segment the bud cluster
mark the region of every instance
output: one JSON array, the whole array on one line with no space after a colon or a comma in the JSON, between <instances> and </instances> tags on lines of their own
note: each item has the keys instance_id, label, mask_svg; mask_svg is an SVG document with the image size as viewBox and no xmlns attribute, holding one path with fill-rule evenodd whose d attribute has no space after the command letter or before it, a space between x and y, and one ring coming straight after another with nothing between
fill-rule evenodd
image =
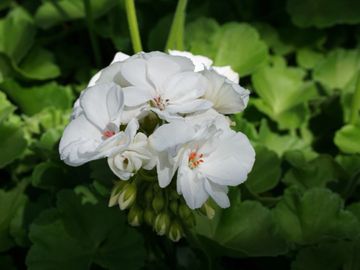
<instances>
[{"instance_id":1,"label":"bud cluster","mask_svg":"<svg viewBox=\"0 0 360 270\"><path fill-rule=\"evenodd\" d=\"M173 184L163 189L159 187L156 181L150 181L148 176L146 181L138 177L127 181L121 181L116 182L113 188L109 202L109 207L118 205L121 210L128 210L128 220L129 224L136 227L144 223L152 227L155 232L160 236L165 235L174 242L178 242L184 235L184 230L191 228L195 225L195 214L202 214L212 219L215 213L214 208L207 202L198 210L193 210L188 207L183 197L178 195Z\"/></svg>"}]
</instances>

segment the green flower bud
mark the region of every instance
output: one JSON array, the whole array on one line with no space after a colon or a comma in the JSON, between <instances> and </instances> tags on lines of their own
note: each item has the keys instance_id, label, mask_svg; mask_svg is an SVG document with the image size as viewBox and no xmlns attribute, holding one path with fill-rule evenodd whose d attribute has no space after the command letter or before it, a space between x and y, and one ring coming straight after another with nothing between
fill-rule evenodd
<instances>
[{"instance_id":1,"label":"green flower bud","mask_svg":"<svg viewBox=\"0 0 360 270\"><path fill-rule=\"evenodd\" d=\"M170 196L169 194L170 199L171 199L175 200L179 198L179 194L174 190L172 189L170 192Z\"/></svg>"},{"instance_id":2,"label":"green flower bud","mask_svg":"<svg viewBox=\"0 0 360 270\"><path fill-rule=\"evenodd\" d=\"M123 210L130 208L133 204L136 198L137 189L135 184L126 184L120 193L118 201L120 209Z\"/></svg>"},{"instance_id":3,"label":"green flower bud","mask_svg":"<svg viewBox=\"0 0 360 270\"><path fill-rule=\"evenodd\" d=\"M173 241L174 242L178 242L181 238L183 234L183 231L181 225L177 222L175 221L171 223L168 234L169 239Z\"/></svg>"},{"instance_id":4,"label":"green flower bud","mask_svg":"<svg viewBox=\"0 0 360 270\"><path fill-rule=\"evenodd\" d=\"M164 199L161 193L158 193L155 197L152 202L152 206L156 213L158 213L162 210L163 210L165 203Z\"/></svg>"},{"instance_id":5,"label":"green flower bud","mask_svg":"<svg viewBox=\"0 0 360 270\"><path fill-rule=\"evenodd\" d=\"M126 183L125 181L118 181L114 186L111 193L109 201L108 206L111 207L117 204L118 202L119 196L122 189Z\"/></svg>"},{"instance_id":6,"label":"green flower bud","mask_svg":"<svg viewBox=\"0 0 360 270\"><path fill-rule=\"evenodd\" d=\"M178 211L178 202L176 201L172 201L170 202L170 206L169 206L171 211L176 215Z\"/></svg>"},{"instance_id":7,"label":"green flower bud","mask_svg":"<svg viewBox=\"0 0 360 270\"><path fill-rule=\"evenodd\" d=\"M150 207L148 208L144 211L144 219L147 224L151 226L153 226L155 218L155 213Z\"/></svg>"},{"instance_id":8,"label":"green flower bud","mask_svg":"<svg viewBox=\"0 0 360 270\"><path fill-rule=\"evenodd\" d=\"M213 219L215 215L215 210L210 204L206 202L207 203L204 203L202 207L200 209L201 213L205 215L210 219Z\"/></svg>"},{"instance_id":9,"label":"green flower bud","mask_svg":"<svg viewBox=\"0 0 360 270\"><path fill-rule=\"evenodd\" d=\"M143 210L137 206L135 205L131 207L128 214L128 221L130 225L135 226L140 226L142 222L143 218Z\"/></svg>"},{"instance_id":10,"label":"green flower bud","mask_svg":"<svg viewBox=\"0 0 360 270\"><path fill-rule=\"evenodd\" d=\"M155 219L154 226L154 228L158 235L165 235L167 232L169 228L170 224L170 219L169 215L165 213L160 213L162 214L157 215Z\"/></svg>"},{"instance_id":11,"label":"green flower bud","mask_svg":"<svg viewBox=\"0 0 360 270\"><path fill-rule=\"evenodd\" d=\"M185 204L183 203L181 204L180 204L179 208L179 212L180 218L184 220L188 218L192 213L191 209Z\"/></svg>"}]
</instances>

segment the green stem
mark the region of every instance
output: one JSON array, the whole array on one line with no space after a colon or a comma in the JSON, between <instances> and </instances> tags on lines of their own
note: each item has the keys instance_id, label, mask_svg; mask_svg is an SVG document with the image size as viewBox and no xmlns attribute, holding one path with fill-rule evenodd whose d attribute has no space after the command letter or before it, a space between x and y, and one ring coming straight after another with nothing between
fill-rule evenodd
<instances>
[{"instance_id":1,"label":"green stem","mask_svg":"<svg viewBox=\"0 0 360 270\"><path fill-rule=\"evenodd\" d=\"M130 34L133 47L133 49L135 53L143 51L142 47L141 40L139 32L138 24L137 20L135 7L134 0L125 0L125 7L128 21Z\"/></svg>"},{"instance_id":2,"label":"green stem","mask_svg":"<svg viewBox=\"0 0 360 270\"><path fill-rule=\"evenodd\" d=\"M350 119L349 123L354 125L357 121L359 115L360 105L360 71L357 78L356 86L355 87L355 91L353 96L351 110Z\"/></svg>"},{"instance_id":3,"label":"green stem","mask_svg":"<svg viewBox=\"0 0 360 270\"><path fill-rule=\"evenodd\" d=\"M183 39L185 20L185 13L187 4L187 0L179 0L176 9L173 21L171 27L170 31L166 45L165 51L167 51L170 49L184 50L184 39Z\"/></svg>"},{"instance_id":4,"label":"green stem","mask_svg":"<svg viewBox=\"0 0 360 270\"><path fill-rule=\"evenodd\" d=\"M95 33L94 28L94 23L92 14L92 10L90 2L90 0L83 0L85 11L87 25L90 38L92 47L94 53L96 65L99 67L101 63L101 58L99 46Z\"/></svg>"}]
</instances>

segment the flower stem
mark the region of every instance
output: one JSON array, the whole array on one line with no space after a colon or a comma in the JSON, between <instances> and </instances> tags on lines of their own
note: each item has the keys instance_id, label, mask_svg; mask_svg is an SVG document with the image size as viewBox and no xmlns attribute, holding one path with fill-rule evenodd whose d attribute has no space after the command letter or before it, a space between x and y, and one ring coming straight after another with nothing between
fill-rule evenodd
<instances>
[{"instance_id":1,"label":"flower stem","mask_svg":"<svg viewBox=\"0 0 360 270\"><path fill-rule=\"evenodd\" d=\"M100 66L101 62L101 56L99 46L94 30L94 24L92 10L90 2L90 0L83 0L85 11L87 26L91 42L91 43L95 58L95 62L97 66Z\"/></svg>"},{"instance_id":2,"label":"flower stem","mask_svg":"<svg viewBox=\"0 0 360 270\"><path fill-rule=\"evenodd\" d=\"M357 121L359 115L360 105L360 73L359 71L357 78L356 86L355 87L355 91L353 96L351 110L350 119L349 123L354 125Z\"/></svg>"},{"instance_id":3,"label":"flower stem","mask_svg":"<svg viewBox=\"0 0 360 270\"><path fill-rule=\"evenodd\" d=\"M184 50L184 41L183 37L184 31L185 17L185 13L187 4L187 0L179 0L176 9L173 21L171 27L170 31L166 45L165 51L167 51L170 49Z\"/></svg>"},{"instance_id":4,"label":"flower stem","mask_svg":"<svg viewBox=\"0 0 360 270\"><path fill-rule=\"evenodd\" d=\"M143 51L142 47L141 40L139 32L138 24L137 20L135 7L134 0L125 0L125 7L128 21L130 34L133 47L133 49L135 53Z\"/></svg>"}]
</instances>

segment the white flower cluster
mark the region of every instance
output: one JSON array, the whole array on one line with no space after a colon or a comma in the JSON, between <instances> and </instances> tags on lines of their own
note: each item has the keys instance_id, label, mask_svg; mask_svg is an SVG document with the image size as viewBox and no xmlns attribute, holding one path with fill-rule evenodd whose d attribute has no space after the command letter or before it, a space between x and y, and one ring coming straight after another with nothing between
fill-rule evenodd
<instances>
[{"instance_id":1,"label":"white flower cluster","mask_svg":"<svg viewBox=\"0 0 360 270\"><path fill-rule=\"evenodd\" d=\"M242 112L248 103L249 91L240 86L238 74L229 67L213 67L210 59L202 56L195 56L187 52L170 51L169 54L159 52L141 53L130 56L118 52L112 63L95 75L74 105L72 119L64 131L59 148L62 160L69 165L78 166L94 159L107 158L110 169L122 180L128 180L140 169L151 170L156 168L160 188L168 186L176 174L176 185L178 194L182 194L188 206L192 209L200 208L210 196L221 207L228 207L230 203L227 196L228 186L235 186L245 181L254 163L255 153L253 148L245 135L230 129L230 120L224 115ZM156 115L159 122L151 134L144 134L139 123L151 115Z\"/></svg>"}]
</instances>

